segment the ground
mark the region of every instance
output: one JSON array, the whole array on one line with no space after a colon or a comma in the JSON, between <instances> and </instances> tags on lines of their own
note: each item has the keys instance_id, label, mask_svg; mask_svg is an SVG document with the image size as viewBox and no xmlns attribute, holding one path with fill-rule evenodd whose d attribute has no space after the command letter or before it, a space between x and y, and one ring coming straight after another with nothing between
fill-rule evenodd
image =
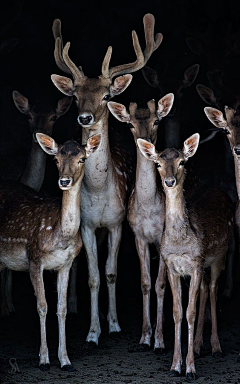
<instances>
[{"instance_id":1,"label":"ground","mask_svg":"<svg viewBox=\"0 0 240 384\"><path fill-rule=\"evenodd\" d=\"M163 384L186 383L183 363L183 375L178 378L169 377L174 343L174 326L172 318L172 310L171 293L168 285L166 294L164 311L165 315L164 329L166 348L166 354L160 356L155 354L152 348L146 352L138 352L137 348L141 333L142 310L139 267L138 259L133 247L133 238L129 235L120 251L119 260L118 289L118 305L119 321L123 330L120 335L108 335L105 317L107 309L106 296L106 289L103 282L100 294L100 305L103 315L101 322L102 330L98 347L94 349L87 349L85 343L89 325L89 294L87 284L87 272L85 254L81 256L79 264L78 303L79 315L67 315L67 346L70 359L77 371L70 373L61 371L57 357L58 332L56 310L56 274L48 272L45 273L46 292L49 309L47 319L47 334L50 357L51 367L49 372L41 372L38 367L39 331L39 321L33 292L28 273L14 273L13 278L15 312L8 317L0 319L0 336L1 340L0 359L0 383L18 384L35 383L58 384L62 382L68 384L102 383ZM236 281L232 299L227 301L221 296L222 288L220 283L218 303L218 319L220 339L223 351L223 357L214 359L211 355L210 340L210 322L205 323L204 340L204 345L201 356L195 360L197 373L197 383L240 383L240 362L237 361L240 349L240 316L239 285ZM187 345L187 324L184 318L182 329L183 362L185 360ZM188 280L183 282L183 303L186 308ZM155 299L153 294L151 310L153 325L155 316ZM153 272L157 270L157 258L153 255L151 268ZM131 261L126 269L126 262L131 257Z\"/></svg>"}]
</instances>

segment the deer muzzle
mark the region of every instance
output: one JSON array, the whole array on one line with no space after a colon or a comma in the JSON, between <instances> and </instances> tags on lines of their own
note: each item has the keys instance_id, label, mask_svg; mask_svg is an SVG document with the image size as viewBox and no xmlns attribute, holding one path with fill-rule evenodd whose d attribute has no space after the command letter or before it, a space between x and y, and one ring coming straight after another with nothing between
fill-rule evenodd
<instances>
[{"instance_id":1,"label":"deer muzzle","mask_svg":"<svg viewBox=\"0 0 240 384\"><path fill-rule=\"evenodd\" d=\"M173 188L176 184L176 180L175 177L166 177L164 181L165 185L169 188Z\"/></svg>"},{"instance_id":2,"label":"deer muzzle","mask_svg":"<svg viewBox=\"0 0 240 384\"><path fill-rule=\"evenodd\" d=\"M80 113L77 119L79 124L83 126L88 126L93 124L94 122L94 116L90 113L82 113L81 115Z\"/></svg>"},{"instance_id":3,"label":"deer muzzle","mask_svg":"<svg viewBox=\"0 0 240 384\"><path fill-rule=\"evenodd\" d=\"M58 182L60 189L65 190L67 190L71 188L73 180L71 177L61 177Z\"/></svg>"}]
</instances>

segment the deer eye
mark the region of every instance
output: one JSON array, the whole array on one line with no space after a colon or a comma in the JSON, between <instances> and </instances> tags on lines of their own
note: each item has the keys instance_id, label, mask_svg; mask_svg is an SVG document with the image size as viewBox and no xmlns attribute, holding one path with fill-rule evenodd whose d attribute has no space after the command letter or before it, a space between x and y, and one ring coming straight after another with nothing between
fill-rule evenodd
<instances>
[{"instance_id":1,"label":"deer eye","mask_svg":"<svg viewBox=\"0 0 240 384\"><path fill-rule=\"evenodd\" d=\"M27 114L26 116L28 120L32 120L32 118L30 114Z\"/></svg>"},{"instance_id":2,"label":"deer eye","mask_svg":"<svg viewBox=\"0 0 240 384\"><path fill-rule=\"evenodd\" d=\"M132 124L131 123L127 123L127 127L130 128L134 128Z\"/></svg>"},{"instance_id":3,"label":"deer eye","mask_svg":"<svg viewBox=\"0 0 240 384\"><path fill-rule=\"evenodd\" d=\"M182 160L179 164L179 166L184 166L185 165L185 161Z\"/></svg>"},{"instance_id":4,"label":"deer eye","mask_svg":"<svg viewBox=\"0 0 240 384\"><path fill-rule=\"evenodd\" d=\"M160 121L159 120L155 120L154 125L159 125Z\"/></svg>"},{"instance_id":5,"label":"deer eye","mask_svg":"<svg viewBox=\"0 0 240 384\"><path fill-rule=\"evenodd\" d=\"M161 167L160 163L156 163L156 167L158 168L162 168Z\"/></svg>"},{"instance_id":6,"label":"deer eye","mask_svg":"<svg viewBox=\"0 0 240 384\"><path fill-rule=\"evenodd\" d=\"M52 121L56 121L57 120L57 116L55 115L53 116L52 116L50 120Z\"/></svg>"},{"instance_id":7,"label":"deer eye","mask_svg":"<svg viewBox=\"0 0 240 384\"><path fill-rule=\"evenodd\" d=\"M77 162L80 164L86 163L85 162L86 158L82 158Z\"/></svg>"},{"instance_id":8,"label":"deer eye","mask_svg":"<svg viewBox=\"0 0 240 384\"><path fill-rule=\"evenodd\" d=\"M59 163L58 159L56 158L53 159L56 165L60 164Z\"/></svg>"},{"instance_id":9,"label":"deer eye","mask_svg":"<svg viewBox=\"0 0 240 384\"><path fill-rule=\"evenodd\" d=\"M110 94L108 94L104 96L103 99L107 101L110 100L111 97Z\"/></svg>"}]
</instances>

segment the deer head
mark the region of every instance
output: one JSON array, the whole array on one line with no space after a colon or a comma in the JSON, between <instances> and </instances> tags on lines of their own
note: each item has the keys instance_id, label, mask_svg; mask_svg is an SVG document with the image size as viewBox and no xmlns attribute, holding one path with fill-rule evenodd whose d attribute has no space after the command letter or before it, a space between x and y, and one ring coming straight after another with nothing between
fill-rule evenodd
<instances>
[{"instance_id":1,"label":"deer head","mask_svg":"<svg viewBox=\"0 0 240 384\"><path fill-rule=\"evenodd\" d=\"M156 163L158 171L160 175L164 189L174 188L178 185L182 185L184 178L185 173L184 170L184 166L187 160L195 154L199 144L200 135L197 133L188 138L184 143L182 151L172 148L170 149L168 148L163 151L159 153L156 151L155 146L151 143L143 139L138 139L137 144L141 152L147 159Z\"/></svg>"},{"instance_id":2,"label":"deer head","mask_svg":"<svg viewBox=\"0 0 240 384\"><path fill-rule=\"evenodd\" d=\"M50 135L52 134L53 127L58 118L64 115L69 109L72 103L72 98L65 97L59 100L56 107L50 105L39 101L32 104L30 104L29 99L17 91L13 91L12 95L14 103L17 108L21 113L25 114L28 120L31 132L33 136L34 141L36 141L36 133L39 132L44 133Z\"/></svg>"},{"instance_id":3,"label":"deer head","mask_svg":"<svg viewBox=\"0 0 240 384\"><path fill-rule=\"evenodd\" d=\"M101 138L101 134L97 134L90 137L84 147L73 140L70 140L59 146L54 139L49 136L42 133L36 133L36 138L42 149L48 154L54 156L58 168L59 174L59 179L58 184L60 189L64 190L68 190L74 186L78 181L82 179L84 170L84 165L85 161L91 154L97 150L100 144Z\"/></svg>"},{"instance_id":4,"label":"deer head","mask_svg":"<svg viewBox=\"0 0 240 384\"><path fill-rule=\"evenodd\" d=\"M138 108L136 103L130 103L129 108L129 112L127 112L126 107L121 104L113 102L108 102L108 107L111 112L119 121L127 123L128 127L130 128L136 142L138 138L147 138L151 140L151 142L155 144L157 139L157 130L160 122L163 117L167 116L171 109L173 104L174 96L171 92L159 100L156 109L155 100L148 101L147 105L147 109Z\"/></svg>"},{"instance_id":5,"label":"deer head","mask_svg":"<svg viewBox=\"0 0 240 384\"><path fill-rule=\"evenodd\" d=\"M107 110L107 102L113 97L123 92L131 83L132 77L129 73L135 72L144 66L152 54L159 46L162 40L162 34L158 33L154 40L154 27L155 21L154 16L150 14L146 14L143 19L146 43L146 47L143 53L139 43L137 35L135 31L132 32L133 46L137 57L135 62L121 65L115 67L109 68L112 51L112 47L109 47L102 64L102 74L97 78L89 78L85 76L81 67L77 67L69 57L68 52L70 45L69 41L63 49L61 30L61 24L60 20L56 19L53 24L53 32L55 39L55 50L54 54L56 63L60 69L73 76L73 82L70 78L56 75L51 76L53 82L58 89L66 95L75 97L78 110L78 121L84 128L89 128L98 122Z\"/></svg>"},{"instance_id":6,"label":"deer head","mask_svg":"<svg viewBox=\"0 0 240 384\"><path fill-rule=\"evenodd\" d=\"M206 115L213 125L219 129L223 130L227 135L230 145L234 157L240 157L240 117L239 112L232 108L225 106L225 110L224 108L226 118L224 118L223 114L220 110L210 107L204 107L204 111Z\"/></svg>"}]
</instances>

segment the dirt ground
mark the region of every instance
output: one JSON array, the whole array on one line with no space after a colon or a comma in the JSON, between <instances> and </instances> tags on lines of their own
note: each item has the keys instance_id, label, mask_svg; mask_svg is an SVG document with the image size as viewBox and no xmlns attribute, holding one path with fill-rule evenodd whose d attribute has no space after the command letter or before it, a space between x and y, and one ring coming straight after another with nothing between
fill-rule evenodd
<instances>
[{"instance_id":1,"label":"dirt ground","mask_svg":"<svg viewBox=\"0 0 240 384\"><path fill-rule=\"evenodd\" d=\"M174 378L169 376L174 344L174 326L172 316L172 301L169 285L167 288L164 311L165 317L164 328L165 332L166 354L160 356L155 354L152 348L146 352L137 352L137 347L141 333L142 311L142 304L138 258L134 250L132 236L125 239L124 246L120 251L117 295L119 320L123 332L117 336L108 334L106 321L104 317L107 311L106 288L102 282L100 294L100 305L103 315L101 322L102 331L98 347L93 349L87 349L85 343L89 325L89 293L87 283L87 268L84 254L79 258L78 301L79 315L67 315L67 346L70 359L77 371L72 373L61 371L57 357L58 332L56 310L56 274L48 272L44 275L48 305L47 328L47 334L51 368L49 372L41 372L38 367L38 353L40 336L39 329L39 322L33 290L27 273L13 273L15 313L8 317L0 319L0 336L1 340L0 359L0 383L18 384L35 383L57 384L114 383L120 384L131 383L135 384L142 383L186 383L184 372L184 363L182 377ZM204 344L201 357L195 360L198 378L197 383L240 383L240 362L237 362L240 349L240 313L239 284L235 281L234 292L231 300L224 300L221 295L221 283L219 289L218 312L219 335L223 351L223 357L214 359L211 355L210 340L210 323L206 323L204 334ZM185 319L182 326L182 336L183 358L185 360L187 348L187 324ZM183 303L186 308L188 281L183 281ZM154 254L151 265L153 276L157 269L157 259ZM155 316L155 298L153 293L151 312L153 323ZM105 263L100 263L100 271Z\"/></svg>"}]
</instances>

